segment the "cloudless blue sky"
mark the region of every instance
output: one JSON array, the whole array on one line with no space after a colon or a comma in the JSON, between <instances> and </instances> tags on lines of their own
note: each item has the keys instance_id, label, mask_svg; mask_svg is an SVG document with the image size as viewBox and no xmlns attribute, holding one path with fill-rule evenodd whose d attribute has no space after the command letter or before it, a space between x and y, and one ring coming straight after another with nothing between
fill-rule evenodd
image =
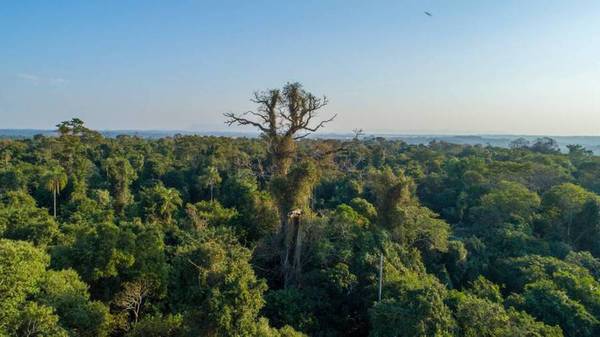
<instances>
[{"instance_id":1,"label":"cloudless blue sky","mask_svg":"<svg viewBox=\"0 0 600 337\"><path fill-rule=\"evenodd\" d=\"M281 86L288 81L301 81L312 93L328 95L331 103L323 113L340 115L328 131L349 131L357 127L373 132L430 133L514 133L537 134L600 134L600 1L447 1L350 1L57 1L22 1L2 1L0 8L0 128L50 128L59 121L78 116L96 129L150 129L223 130L223 112L245 111L254 107L248 100L254 90Z\"/></svg>"}]
</instances>

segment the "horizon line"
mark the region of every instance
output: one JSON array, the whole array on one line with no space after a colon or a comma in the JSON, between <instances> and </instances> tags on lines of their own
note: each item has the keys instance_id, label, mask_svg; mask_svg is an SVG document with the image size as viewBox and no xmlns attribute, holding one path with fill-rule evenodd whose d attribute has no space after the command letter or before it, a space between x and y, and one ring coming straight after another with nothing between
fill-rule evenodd
<instances>
[{"instance_id":1,"label":"horizon line","mask_svg":"<svg viewBox=\"0 0 600 337\"><path fill-rule=\"evenodd\" d=\"M475 133L467 132L414 132L392 131L363 131L363 136L399 136L412 137L443 136L457 137L464 136L513 137L600 137L600 134L554 134L550 133L546 134L542 133L491 133L479 132ZM230 134L240 134L257 135L261 133L256 131L236 130L206 130L172 129L140 129L124 128L122 129L90 129L101 133L106 132L114 133L117 132L138 132L161 133L178 134L176 133L197 134L217 133ZM0 131L20 131L53 133L58 131L55 129L31 128L0 128ZM325 131L311 134L313 137L321 135L353 135L354 133L350 131L332 131L328 132Z\"/></svg>"}]
</instances>

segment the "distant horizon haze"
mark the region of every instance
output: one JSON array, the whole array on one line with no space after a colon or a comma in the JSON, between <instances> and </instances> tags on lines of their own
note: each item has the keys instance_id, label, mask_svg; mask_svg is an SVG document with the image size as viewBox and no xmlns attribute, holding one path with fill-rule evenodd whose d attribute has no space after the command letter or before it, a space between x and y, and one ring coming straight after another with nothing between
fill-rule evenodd
<instances>
[{"instance_id":1,"label":"distant horizon haze","mask_svg":"<svg viewBox=\"0 0 600 337\"><path fill-rule=\"evenodd\" d=\"M537 137L580 138L600 138L600 134L584 134L580 135L574 134L529 134L507 133L495 133L441 132L407 132L381 131L377 130L373 131L366 130L362 130L362 137L376 137L380 136L385 137L506 137L513 138L524 137L528 138ZM142 133L154 133L166 135L174 135L178 133L203 135L216 134L244 134L258 136L261 132L248 128L235 127L220 129L164 129L157 128L139 129L134 128L112 129L102 129L94 128L87 124L85 125L92 130L114 134L121 132L128 134L137 132ZM309 138L327 138L328 135L341 136L355 136L354 130L350 131L328 131L325 129L311 134ZM8 131L16 132L20 131L52 133L50 132L57 132L57 128L0 128L0 139L3 135L3 132Z\"/></svg>"}]
</instances>

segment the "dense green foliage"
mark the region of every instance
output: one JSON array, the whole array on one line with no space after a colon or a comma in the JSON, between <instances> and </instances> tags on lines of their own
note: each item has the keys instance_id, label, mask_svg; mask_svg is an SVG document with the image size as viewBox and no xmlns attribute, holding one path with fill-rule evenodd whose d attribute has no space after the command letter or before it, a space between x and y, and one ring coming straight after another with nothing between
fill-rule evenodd
<instances>
[{"instance_id":1,"label":"dense green foliage","mask_svg":"<svg viewBox=\"0 0 600 337\"><path fill-rule=\"evenodd\" d=\"M511 149L434 143L424 146L382 139L341 141L304 139L294 143L294 154L277 163L278 171L268 170L274 160L267 138L248 139L184 136L151 140L127 136L104 138L77 119L59 124L59 136L0 141L0 336L381 336L600 336L600 191L596 176L600 178L600 158L574 145L563 155L546 138L530 146L516 144ZM383 255L382 301L378 301L379 262Z\"/></svg>"}]
</instances>

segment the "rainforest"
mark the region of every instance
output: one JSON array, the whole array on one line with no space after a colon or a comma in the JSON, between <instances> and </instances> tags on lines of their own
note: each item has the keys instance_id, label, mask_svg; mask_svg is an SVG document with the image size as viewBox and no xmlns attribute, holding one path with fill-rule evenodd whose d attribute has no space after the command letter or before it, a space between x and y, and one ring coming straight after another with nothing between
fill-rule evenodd
<instances>
[{"instance_id":1,"label":"rainforest","mask_svg":"<svg viewBox=\"0 0 600 337\"><path fill-rule=\"evenodd\" d=\"M599 336L600 324L600 158L576 144L561 152L552 138L513 141L510 148L432 142L427 145L409 145L401 141L365 136L357 129L353 139L337 140L308 137L336 117L317 114L328 100L314 96L297 83L288 83L282 88L254 94L255 112L224 115L224 122L256 128L262 134L257 139L179 135L152 140L133 136L104 137L76 118L58 124L54 135L0 140L0 335L5 336L418 336Z\"/></svg>"}]
</instances>

